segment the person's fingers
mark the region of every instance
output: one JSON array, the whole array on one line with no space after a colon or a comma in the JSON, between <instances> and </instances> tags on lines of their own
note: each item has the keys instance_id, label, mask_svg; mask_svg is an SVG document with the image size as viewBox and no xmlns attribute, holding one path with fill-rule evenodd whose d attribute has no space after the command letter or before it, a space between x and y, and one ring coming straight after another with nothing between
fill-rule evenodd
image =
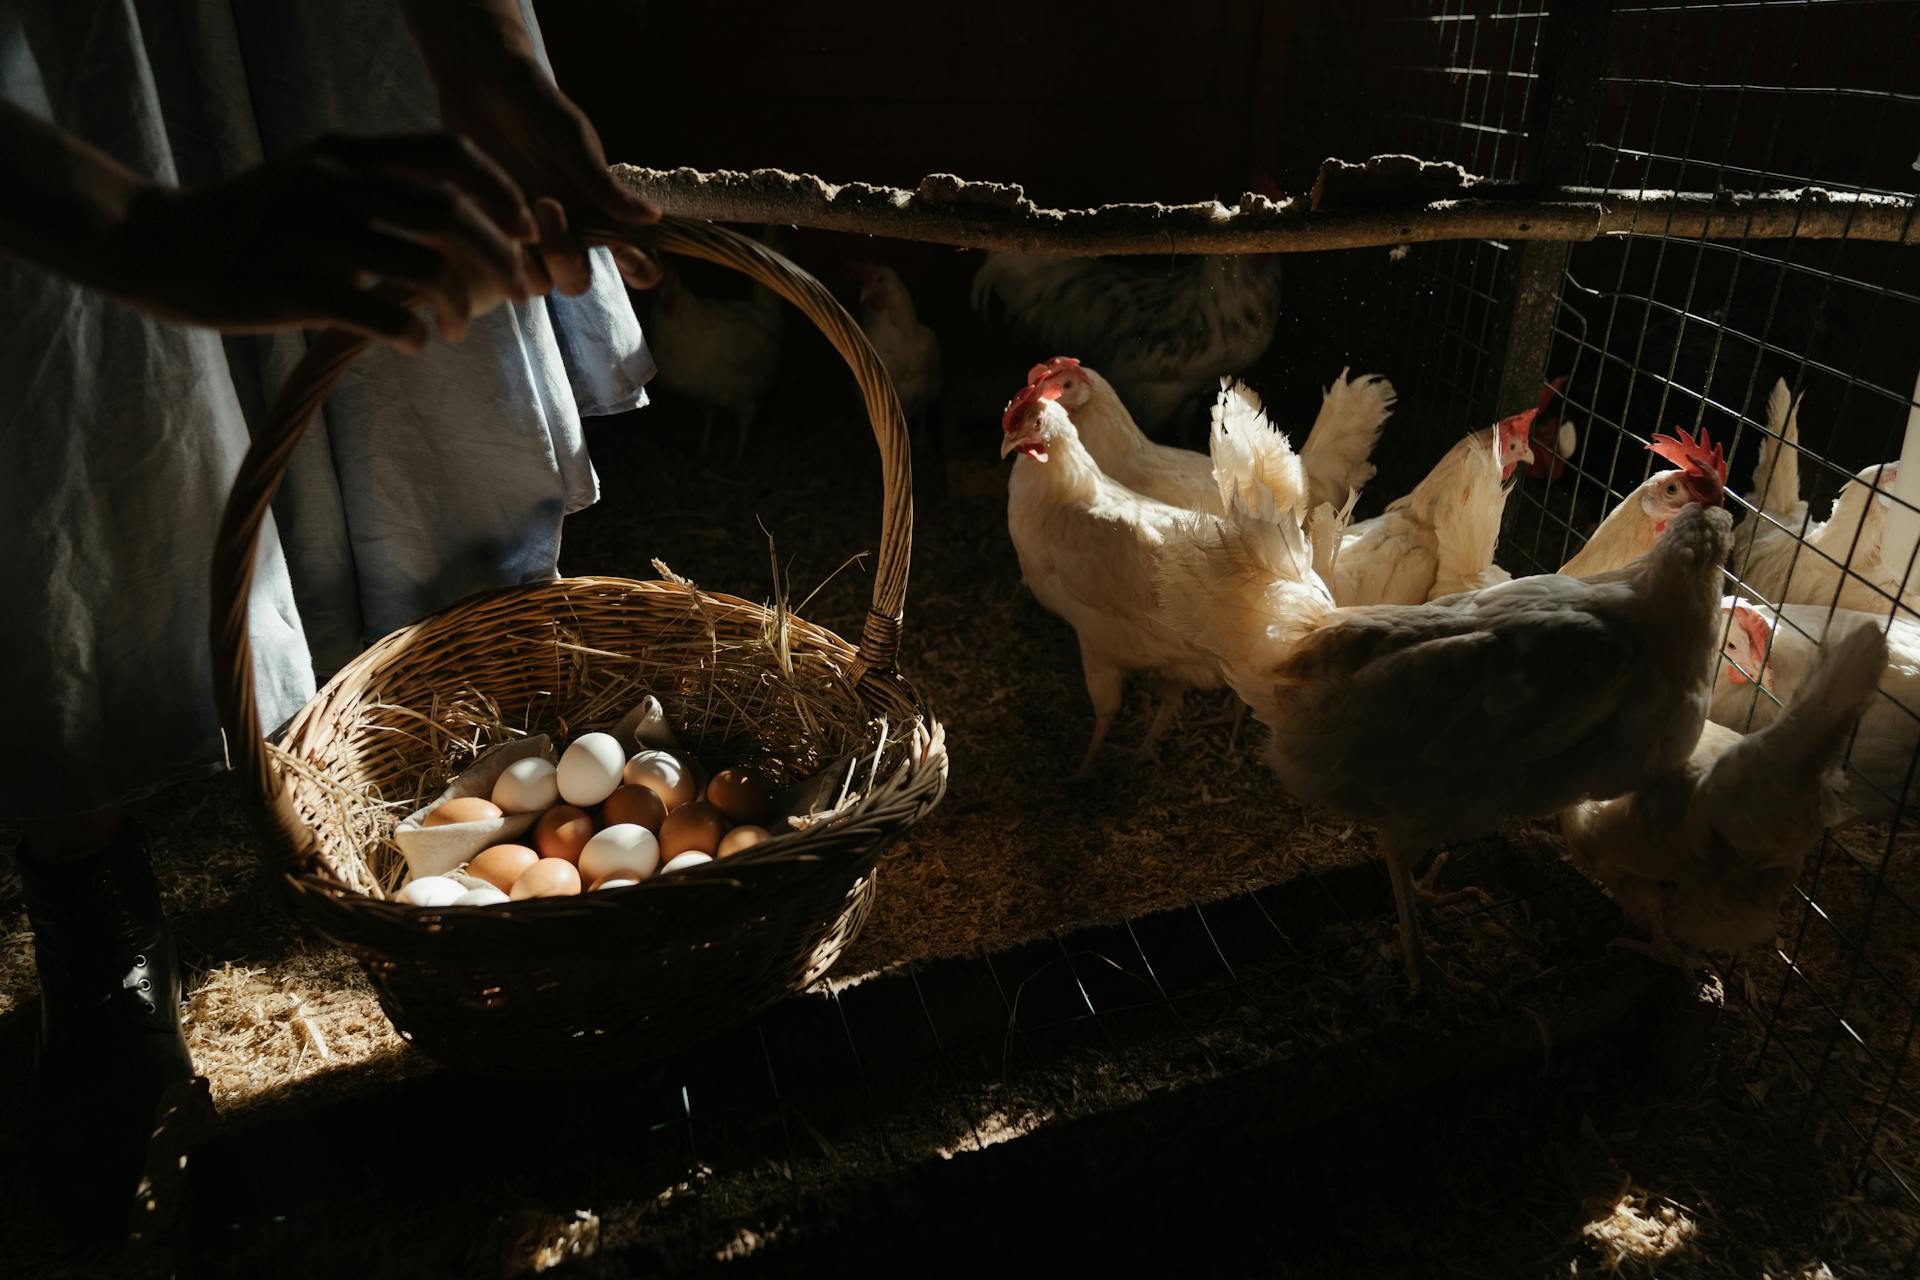
<instances>
[{"instance_id":1,"label":"person's fingers","mask_svg":"<svg viewBox=\"0 0 1920 1280\"><path fill-rule=\"evenodd\" d=\"M663 277L663 271L657 260L647 252L631 245L617 244L608 247L623 280L632 289L644 291L657 287Z\"/></svg>"},{"instance_id":2,"label":"person's fingers","mask_svg":"<svg viewBox=\"0 0 1920 1280\"><path fill-rule=\"evenodd\" d=\"M522 251L522 263L523 273L528 282L531 294L535 296L544 296L553 290L554 284L536 244L525 246Z\"/></svg>"},{"instance_id":3,"label":"person's fingers","mask_svg":"<svg viewBox=\"0 0 1920 1280\"><path fill-rule=\"evenodd\" d=\"M589 118L555 86L552 91L551 112L544 115L545 126L542 131L554 163L569 190L541 192L562 197L568 204L593 209L622 224L637 225L657 222L661 212L649 202L629 190L610 174L600 139Z\"/></svg>"},{"instance_id":4,"label":"person's fingers","mask_svg":"<svg viewBox=\"0 0 1920 1280\"><path fill-rule=\"evenodd\" d=\"M655 205L629 190L612 175L602 161L577 170L576 179L591 207L623 224L644 225L658 222L662 213Z\"/></svg>"},{"instance_id":5,"label":"person's fingers","mask_svg":"<svg viewBox=\"0 0 1920 1280\"><path fill-rule=\"evenodd\" d=\"M503 167L465 137L445 131L365 137L334 137L321 140L322 154L355 171L371 170L428 183L447 182L469 198L505 237L530 241L538 232L522 192Z\"/></svg>"},{"instance_id":6,"label":"person's fingers","mask_svg":"<svg viewBox=\"0 0 1920 1280\"><path fill-rule=\"evenodd\" d=\"M591 273L585 245L570 234L565 211L559 201L551 198L541 198L535 202L534 211L541 230L539 251L555 290L566 296L580 296L590 288Z\"/></svg>"},{"instance_id":7,"label":"person's fingers","mask_svg":"<svg viewBox=\"0 0 1920 1280\"><path fill-rule=\"evenodd\" d=\"M439 329L443 337L450 343L460 343L468 333L473 291L455 264L448 261L425 294L434 305Z\"/></svg>"},{"instance_id":8,"label":"person's fingers","mask_svg":"<svg viewBox=\"0 0 1920 1280\"><path fill-rule=\"evenodd\" d=\"M579 170L575 177L592 207L621 223L629 225L644 225L657 222L662 214L658 208L620 183L602 162Z\"/></svg>"},{"instance_id":9,"label":"person's fingers","mask_svg":"<svg viewBox=\"0 0 1920 1280\"><path fill-rule=\"evenodd\" d=\"M421 242L398 234L362 225L347 225L336 229L334 243L329 247L342 263L351 269L386 279L424 286L431 284L441 275L445 264L443 254Z\"/></svg>"},{"instance_id":10,"label":"person's fingers","mask_svg":"<svg viewBox=\"0 0 1920 1280\"><path fill-rule=\"evenodd\" d=\"M459 342L465 335L473 294L468 280L452 260L425 244L368 228L342 228L336 241L297 247L310 271L328 279L349 281L357 288L384 281L401 286L433 309L439 330L450 341Z\"/></svg>"},{"instance_id":11,"label":"person's fingers","mask_svg":"<svg viewBox=\"0 0 1920 1280\"><path fill-rule=\"evenodd\" d=\"M345 284L315 284L303 292L301 300L312 318L308 323L315 327L341 328L389 343L409 353L417 353L425 347L428 337L427 329L419 316L393 301Z\"/></svg>"},{"instance_id":12,"label":"person's fingers","mask_svg":"<svg viewBox=\"0 0 1920 1280\"><path fill-rule=\"evenodd\" d=\"M469 199L447 185L424 185L398 178L370 177L350 185L340 197L352 211L376 225L382 224L419 238L441 242L471 258L474 268L494 273L508 296L525 297L525 287L519 276L520 257L516 243L503 236Z\"/></svg>"}]
</instances>

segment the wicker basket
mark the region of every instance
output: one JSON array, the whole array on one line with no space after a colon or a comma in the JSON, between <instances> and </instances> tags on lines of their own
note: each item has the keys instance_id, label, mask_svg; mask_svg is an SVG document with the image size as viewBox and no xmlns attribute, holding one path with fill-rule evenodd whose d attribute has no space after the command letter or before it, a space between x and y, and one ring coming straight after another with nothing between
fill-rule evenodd
<instances>
[{"instance_id":1,"label":"wicker basket","mask_svg":"<svg viewBox=\"0 0 1920 1280\"><path fill-rule=\"evenodd\" d=\"M590 234L728 265L781 294L807 314L848 362L864 395L884 467L883 519L871 606L859 647L787 613L677 582L575 577L483 593L381 639L327 684L272 743L259 738L245 615L256 543L269 504L304 427L365 340L325 333L289 380L236 479L213 562L212 650L231 756L253 795L294 916L358 957L397 1030L443 1063L491 1075L603 1072L672 1052L732 1026L822 976L861 927L872 900L876 856L942 798L947 777L943 733L895 669L912 535L909 444L898 400L884 367L858 327L818 281L758 243L707 224L668 218L655 226ZM484 908L410 909L383 897L399 876L391 816L442 786L479 750L518 731L551 733L560 741L613 720L644 691L660 697L691 751L713 763L754 763L789 781L853 754L859 799L836 818L710 865L625 889Z\"/></svg>"}]
</instances>

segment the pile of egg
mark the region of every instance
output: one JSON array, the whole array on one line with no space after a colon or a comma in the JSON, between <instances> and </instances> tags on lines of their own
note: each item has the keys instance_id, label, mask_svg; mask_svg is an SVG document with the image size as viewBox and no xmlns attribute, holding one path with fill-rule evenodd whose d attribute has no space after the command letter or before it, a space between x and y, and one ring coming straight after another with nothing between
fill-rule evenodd
<instances>
[{"instance_id":1,"label":"pile of egg","mask_svg":"<svg viewBox=\"0 0 1920 1280\"><path fill-rule=\"evenodd\" d=\"M499 775L489 798L459 797L444 801L424 815L422 826L487 821L506 815L540 813L527 844L503 843L482 850L466 865L466 874L488 886L472 888L449 876L423 876L402 887L396 900L415 906L476 906L618 888L725 858L768 840L774 796L769 780L751 769L733 768L716 773L701 792L690 761L665 750L642 750L630 757L615 736L597 731L574 740L556 764L538 755L518 759Z\"/></svg>"}]
</instances>

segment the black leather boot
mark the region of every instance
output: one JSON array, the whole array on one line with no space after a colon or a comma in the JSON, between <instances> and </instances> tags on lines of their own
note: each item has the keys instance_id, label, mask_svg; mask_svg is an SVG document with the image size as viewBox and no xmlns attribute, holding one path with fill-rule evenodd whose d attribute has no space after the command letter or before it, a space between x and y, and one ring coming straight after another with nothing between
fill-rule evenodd
<instances>
[{"instance_id":1,"label":"black leather boot","mask_svg":"<svg viewBox=\"0 0 1920 1280\"><path fill-rule=\"evenodd\" d=\"M180 1028L180 990L175 949L140 830L128 821L105 852L75 863L40 862L24 845L18 852L41 990L41 1010L31 1123L55 1185L47 1188L56 1207L95 1226L100 1236L118 1239L125 1226L158 1100L165 1089L192 1078L192 1065Z\"/></svg>"}]
</instances>

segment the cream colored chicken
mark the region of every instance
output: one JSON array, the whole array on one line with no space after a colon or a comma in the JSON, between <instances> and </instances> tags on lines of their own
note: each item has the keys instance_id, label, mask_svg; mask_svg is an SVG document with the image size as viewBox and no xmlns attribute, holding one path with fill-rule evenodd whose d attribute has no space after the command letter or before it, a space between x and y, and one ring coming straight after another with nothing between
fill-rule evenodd
<instances>
[{"instance_id":1,"label":"cream colored chicken","mask_svg":"<svg viewBox=\"0 0 1920 1280\"><path fill-rule=\"evenodd\" d=\"M1901 590L1905 567L1883 563L1882 548L1898 462L1874 464L1862 469L1840 490L1825 521L1810 524L1799 475L1798 415L1801 405L1782 378L1769 397L1767 432L1762 435L1756 472L1758 510L1741 524L1732 561L1740 593L1760 603L1832 605L1844 609L1889 614L1897 597L1904 615L1920 616L1920 592Z\"/></svg>"},{"instance_id":2,"label":"cream colored chicken","mask_svg":"<svg viewBox=\"0 0 1920 1280\"><path fill-rule=\"evenodd\" d=\"M860 283L857 319L891 375L910 428L923 424L939 397L942 385L942 360L940 344L934 331L920 320L912 296L896 271L885 264L854 263L851 269Z\"/></svg>"},{"instance_id":3,"label":"cream colored chicken","mask_svg":"<svg viewBox=\"0 0 1920 1280\"><path fill-rule=\"evenodd\" d=\"M1724 644L1725 658L1716 675L1709 717L1730 729L1748 733L1772 725L1815 676L1826 637L1864 626L1885 632L1888 653L1876 695L1869 699L1848 750L1845 801L1854 819L1872 822L1887 821L1903 808L1909 770L1920 747L1920 622L1812 605L1759 607L1729 595L1721 603L1730 620Z\"/></svg>"},{"instance_id":4,"label":"cream colored chicken","mask_svg":"<svg viewBox=\"0 0 1920 1280\"><path fill-rule=\"evenodd\" d=\"M1192 540L1198 524L1213 519L1143 496L1107 477L1085 448L1054 384L1029 385L1010 404L1003 418L1002 457L1016 453L1008 490L1008 527L1027 586L1043 606L1072 625L1079 642L1084 681L1095 713L1094 732L1074 777L1087 778L1121 705L1125 677L1130 673L1151 673L1156 683L1157 708L1137 755L1150 759L1186 688L1220 688L1220 677L1210 656L1161 619L1155 596L1157 563L1168 547Z\"/></svg>"},{"instance_id":5,"label":"cream colored chicken","mask_svg":"<svg viewBox=\"0 0 1920 1280\"><path fill-rule=\"evenodd\" d=\"M1196 408L1219 376L1239 374L1255 364L1271 343L1279 313L1280 256L1211 254L1080 259L992 253L978 269L971 291L972 306L982 317L1006 329L1017 341L1048 349L1084 352L1115 381L1136 418L1155 431ZM1255 191L1276 199L1280 195L1270 182L1255 183Z\"/></svg>"},{"instance_id":6,"label":"cream colored chicken","mask_svg":"<svg viewBox=\"0 0 1920 1280\"><path fill-rule=\"evenodd\" d=\"M1339 604L1415 604L1508 578L1493 562L1505 504L1517 469L1534 461L1529 435L1538 409L1529 409L1457 441L1412 492L1390 504L1380 516L1347 527L1334 553L1330 585Z\"/></svg>"},{"instance_id":7,"label":"cream colored chicken","mask_svg":"<svg viewBox=\"0 0 1920 1280\"><path fill-rule=\"evenodd\" d=\"M1648 451L1682 464L1677 468L1656 472L1618 503L1590 536L1580 551L1557 570L1562 576L1587 577L1625 567L1646 553L1674 516L1689 505L1723 493L1728 471L1722 448L1711 443L1704 429L1697 440L1683 429L1676 438L1656 434Z\"/></svg>"},{"instance_id":8,"label":"cream colored chicken","mask_svg":"<svg viewBox=\"0 0 1920 1280\"><path fill-rule=\"evenodd\" d=\"M1706 711L1717 635L1718 577L1731 541L1731 521L1722 509L1692 506L1675 517L1648 556L1628 568L1587 580L1550 575L1515 580L1422 605L1337 608L1314 566L1312 538L1326 522L1324 505L1307 524L1304 488L1287 488L1287 467L1268 468L1277 481L1249 475L1247 464L1222 450L1226 432L1216 423L1213 452L1224 490L1238 494L1227 517L1198 539L1166 547L1161 557L1161 613L1166 622L1218 658L1226 681L1272 730L1268 762L1291 793L1376 826L1394 890L1409 980L1415 990L1436 974L1420 936L1413 868L1430 849L1489 831L1508 815L1552 815L1583 799L1621 795L1682 764L1697 741ZM1269 431L1255 451L1285 460L1285 439Z\"/></svg>"},{"instance_id":9,"label":"cream colored chicken","mask_svg":"<svg viewBox=\"0 0 1920 1280\"><path fill-rule=\"evenodd\" d=\"M733 419L737 430L736 453L743 453L759 407L779 368L786 317L786 302L756 283L745 298L708 298L691 291L678 270L668 265L652 298L646 334L662 388L691 402L702 416L702 450L709 446L712 429L721 413Z\"/></svg>"},{"instance_id":10,"label":"cream colored chicken","mask_svg":"<svg viewBox=\"0 0 1920 1280\"><path fill-rule=\"evenodd\" d=\"M1570 859L1612 892L1626 917L1649 935L1646 942L1624 938L1620 944L1690 970L1704 951L1739 953L1775 939L1783 902L1822 831L1846 815L1845 780L1839 766L1850 733L1887 661L1886 641L1869 621L1836 631L1782 716L1749 737L1709 721L1685 764L1618 798L1581 803L1561 815Z\"/></svg>"},{"instance_id":11,"label":"cream colored chicken","mask_svg":"<svg viewBox=\"0 0 1920 1280\"><path fill-rule=\"evenodd\" d=\"M1057 356L1032 368L1028 384L1058 386L1060 403L1067 409L1088 452L1109 477L1143 495L1190 510L1221 514L1223 509L1211 459L1204 453L1153 442L1137 424L1114 388L1101 374L1072 357ZM1392 384L1378 374L1351 379L1346 368L1323 393L1321 408L1298 454L1314 501L1341 507L1374 476L1376 470L1368 461L1397 399Z\"/></svg>"}]
</instances>

